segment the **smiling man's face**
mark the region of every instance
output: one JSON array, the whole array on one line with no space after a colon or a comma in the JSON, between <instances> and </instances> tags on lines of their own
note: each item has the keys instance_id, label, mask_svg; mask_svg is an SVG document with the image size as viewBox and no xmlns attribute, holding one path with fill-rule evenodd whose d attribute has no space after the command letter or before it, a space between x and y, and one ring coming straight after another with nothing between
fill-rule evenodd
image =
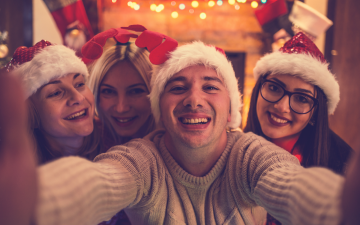
<instances>
[{"instance_id":1,"label":"smiling man's face","mask_svg":"<svg viewBox=\"0 0 360 225\"><path fill-rule=\"evenodd\" d=\"M215 70L201 65L196 65L185 68L171 78L167 83L160 99L161 120L167 132L164 138L170 138L173 146L181 144L190 148L199 148L209 146L215 146L226 138L226 126L230 119L230 100L228 91L221 76L218 76Z\"/></svg>"}]
</instances>

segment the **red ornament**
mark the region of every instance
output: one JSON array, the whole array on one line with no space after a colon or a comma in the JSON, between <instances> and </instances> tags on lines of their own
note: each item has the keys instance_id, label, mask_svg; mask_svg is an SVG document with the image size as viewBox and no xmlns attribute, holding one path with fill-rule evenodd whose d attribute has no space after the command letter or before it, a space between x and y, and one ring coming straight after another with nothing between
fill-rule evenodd
<instances>
[{"instance_id":1,"label":"red ornament","mask_svg":"<svg viewBox=\"0 0 360 225\"><path fill-rule=\"evenodd\" d=\"M43 49L47 46L53 45L49 41L41 40L32 47L26 48L28 47L22 46L17 48L14 53L13 57L11 60L5 67L6 70L9 71L13 69L17 66L23 64L23 63L31 61L34 57L37 52Z\"/></svg>"},{"instance_id":2,"label":"red ornament","mask_svg":"<svg viewBox=\"0 0 360 225\"><path fill-rule=\"evenodd\" d=\"M292 54L290 53L301 54L309 54L316 58L323 63L326 63L324 56L314 43L311 40L311 39L301 32L299 32L290 40L285 43L283 47L279 48L281 52Z\"/></svg>"}]
</instances>

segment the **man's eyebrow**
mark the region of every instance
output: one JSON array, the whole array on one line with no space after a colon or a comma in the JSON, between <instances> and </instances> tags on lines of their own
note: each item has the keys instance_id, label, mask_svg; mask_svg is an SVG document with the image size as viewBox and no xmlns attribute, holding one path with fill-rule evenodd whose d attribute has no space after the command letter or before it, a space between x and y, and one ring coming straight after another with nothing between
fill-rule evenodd
<instances>
[{"instance_id":1,"label":"man's eyebrow","mask_svg":"<svg viewBox=\"0 0 360 225\"><path fill-rule=\"evenodd\" d=\"M209 77L211 76L206 76L202 78L206 81L215 81L220 83L223 84L223 81L220 81L222 80L217 77L213 76Z\"/></svg>"},{"instance_id":2,"label":"man's eyebrow","mask_svg":"<svg viewBox=\"0 0 360 225\"><path fill-rule=\"evenodd\" d=\"M180 81L185 81L186 79L186 78L182 76L177 76L179 77L173 78L168 81L167 82L165 86L165 87L171 83L173 82Z\"/></svg>"}]
</instances>

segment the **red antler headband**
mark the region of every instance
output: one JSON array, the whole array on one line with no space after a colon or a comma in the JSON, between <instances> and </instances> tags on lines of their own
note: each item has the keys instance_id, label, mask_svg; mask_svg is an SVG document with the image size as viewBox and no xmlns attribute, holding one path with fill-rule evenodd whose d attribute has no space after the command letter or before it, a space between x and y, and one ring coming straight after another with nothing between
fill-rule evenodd
<instances>
[{"instance_id":1,"label":"red antler headband","mask_svg":"<svg viewBox=\"0 0 360 225\"><path fill-rule=\"evenodd\" d=\"M177 41L163 34L156 32L150 31L141 25L131 25L128 27L123 27L115 29L113 28L100 33L95 36L83 46L82 51L83 56L88 59L94 60L99 58L102 54L105 43L107 39L113 37L117 42L125 43L129 41L130 37L137 38L135 42L136 45L141 48L147 48L150 53L149 57L150 63L158 65L164 63L168 58L168 53L176 49L178 45ZM139 32L143 32L139 36L126 30L131 30Z\"/></svg>"}]
</instances>

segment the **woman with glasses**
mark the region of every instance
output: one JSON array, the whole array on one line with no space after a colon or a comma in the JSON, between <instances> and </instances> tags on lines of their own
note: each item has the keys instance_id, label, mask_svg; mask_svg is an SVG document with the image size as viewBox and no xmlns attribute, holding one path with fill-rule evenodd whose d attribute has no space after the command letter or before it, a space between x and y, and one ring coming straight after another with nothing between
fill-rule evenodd
<instances>
[{"instance_id":1,"label":"woman with glasses","mask_svg":"<svg viewBox=\"0 0 360 225\"><path fill-rule=\"evenodd\" d=\"M265 56L258 61L254 69L254 75L257 81L252 93L247 123L243 131L255 133L262 136L288 151L299 159L300 163L305 167L316 166L321 166L329 168L338 173L344 174L348 157L352 151L351 147L329 128L328 119L328 114L333 114L339 101L339 86L334 76L329 70L323 55L317 48L313 42L302 33L298 33L281 48L279 52L274 52ZM281 224L269 215L267 225Z\"/></svg>"},{"instance_id":2,"label":"woman with glasses","mask_svg":"<svg viewBox=\"0 0 360 225\"><path fill-rule=\"evenodd\" d=\"M347 158L352 150L346 143L329 128L328 119L328 114L333 114L339 100L339 86L333 74L328 70L328 66L322 54L310 39L301 33L297 33L280 51L266 55L257 62L254 72L257 82L253 90L247 124L244 131L251 131L266 138L279 145L299 158L302 165L306 167L313 166L322 166L330 168L339 173L344 173Z\"/></svg>"}]
</instances>

